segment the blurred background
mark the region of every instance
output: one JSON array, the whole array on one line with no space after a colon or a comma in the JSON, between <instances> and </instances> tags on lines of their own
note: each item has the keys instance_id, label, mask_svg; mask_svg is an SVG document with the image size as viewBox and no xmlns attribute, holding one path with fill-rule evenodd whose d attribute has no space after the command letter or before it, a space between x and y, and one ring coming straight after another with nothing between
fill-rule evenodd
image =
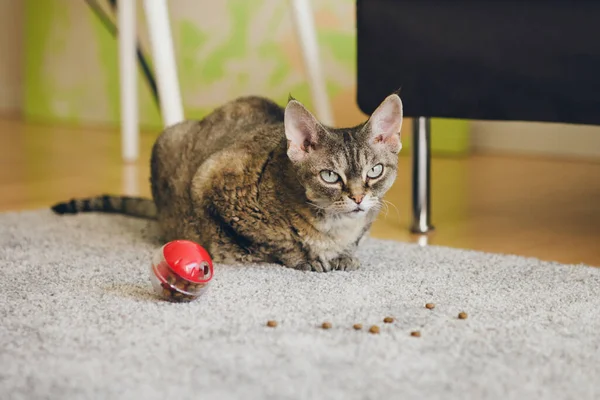
<instances>
[{"instance_id":1,"label":"blurred background","mask_svg":"<svg viewBox=\"0 0 600 400\"><path fill-rule=\"evenodd\" d=\"M109 192L148 195L148 151L163 125L147 82L140 71L138 89L142 135L140 161L128 166L121 161L119 130L120 118L118 52L116 37L84 0L0 0L0 205L0 210L17 210L44 207L69 198ZM408 234L410 195L410 119L403 126L404 149L400 155L403 172L387 198L395 205L377 222L372 235L385 238L521 254L565 262L585 262L600 266L600 190L600 127L540 123L492 122L434 119L432 123L432 163L433 222L438 229L426 238ZM289 93L312 109L312 102L300 50L293 24L289 2L278 0L176 0L168 3L179 78L186 118L201 118L222 103L241 95L259 94L285 105ZM321 0L312 2L323 71L336 125L355 125L367 119L356 104L356 52L355 1L347 0ZM138 37L141 50L152 65L144 14L138 1ZM98 1L113 23L117 23L107 2Z\"/></svg>"}]
</instances>

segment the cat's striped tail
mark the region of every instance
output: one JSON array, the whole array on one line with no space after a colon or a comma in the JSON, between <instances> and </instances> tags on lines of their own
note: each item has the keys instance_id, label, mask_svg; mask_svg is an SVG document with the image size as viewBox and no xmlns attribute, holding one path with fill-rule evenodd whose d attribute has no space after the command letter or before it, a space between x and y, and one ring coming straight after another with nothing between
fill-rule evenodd
<instances>
[{"instance_id":1,"label":"cat's striped tail","mask_svg":"<svg viewBox=\"0 0 600 400\"><path fill-rule=\"evenodd\" d=\"M52 210L56 213L61 215L66 214L75 214L83 212L94 212L115 213L142 218L151 219L156 219L156 208L153 200L146 198L123 196L102 195L97 197L87 198L73 199L67 202L58 203L52 206Z\"/></svg>"}]
</instances>

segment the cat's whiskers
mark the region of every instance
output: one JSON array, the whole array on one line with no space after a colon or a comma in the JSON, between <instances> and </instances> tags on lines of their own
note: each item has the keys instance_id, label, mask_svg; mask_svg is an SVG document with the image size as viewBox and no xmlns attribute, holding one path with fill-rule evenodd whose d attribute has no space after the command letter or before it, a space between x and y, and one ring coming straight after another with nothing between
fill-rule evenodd
<instances>
[{"instance_id":1,"label":"cat's whiskers","mask_svg":"<svg viewBox=\"0 0 600 400\"><path fill-rule=\"evenodd\" d=\"M309 201L307 201L306 204L316 209L318 213L323 214L329 211L329 208L321 206L318 205Z\"/></svg>"},{"instance_id":2,"label":"cat's whiskers","mask_svg":"<svg viewBox=\"0 0 600 400\"><path fill-rule=\"evenodd\" d=\"M397 207L391 202L383 199L381 200L387 207L388 205L388 210L389 208L388 204L389 205L393 206L396 211L398 219L399 221L401 218L400 213Z\"/></svg>"},{"instance_id":3,"label":"cat's whiskers","mask_svg":"<svg viewBox=\"0 0 600 400\"><path fill-rule=\"evenodd\" d=\"M384 207L385 207L385 213L384 218L387 218L389 211L389 206L386 204L378 200L377 200L373 208L380 209Z\"/></svg>"}]
</instances>

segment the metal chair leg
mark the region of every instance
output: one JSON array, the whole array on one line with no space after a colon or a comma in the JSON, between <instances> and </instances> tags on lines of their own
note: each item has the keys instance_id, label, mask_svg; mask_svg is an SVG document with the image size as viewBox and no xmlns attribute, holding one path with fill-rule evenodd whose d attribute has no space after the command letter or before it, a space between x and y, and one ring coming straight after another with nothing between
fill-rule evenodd
<instances>
[{"instance_id":1,"label":"metal chair leg","mask_svg":"<svg viewBox=\"0 0 600 400\"><path fill-rule=\"evenodd\" d=\"M413 121L413 160L412 182L413 186L412 201L412 220L411 231L414 233L424 234L429 232L435 228L431 225L430 210L430 171L431 151L430 128L430 119L427 117L416 117Z\"/></svg>"}]
</instances>

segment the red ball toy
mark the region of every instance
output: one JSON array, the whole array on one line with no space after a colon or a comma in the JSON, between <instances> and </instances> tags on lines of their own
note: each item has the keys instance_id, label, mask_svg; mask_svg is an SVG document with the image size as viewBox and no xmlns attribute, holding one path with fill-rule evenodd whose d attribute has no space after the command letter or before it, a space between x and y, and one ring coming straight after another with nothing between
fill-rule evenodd
<instances>
[{"instance_id":1,"label":"red ball toy","mask_svg":"<svg viewBox=\"0 0 600 400\"><path fill-rule=\"evenodd\" d=\"M157 294L167 300L179 302L193 301L205 293L213 276L213 264L209 254L204 248L195 242L184 240L176 240L167 243L154 253L150 274L152 285Z\"/></svg>"}]
</instances>

